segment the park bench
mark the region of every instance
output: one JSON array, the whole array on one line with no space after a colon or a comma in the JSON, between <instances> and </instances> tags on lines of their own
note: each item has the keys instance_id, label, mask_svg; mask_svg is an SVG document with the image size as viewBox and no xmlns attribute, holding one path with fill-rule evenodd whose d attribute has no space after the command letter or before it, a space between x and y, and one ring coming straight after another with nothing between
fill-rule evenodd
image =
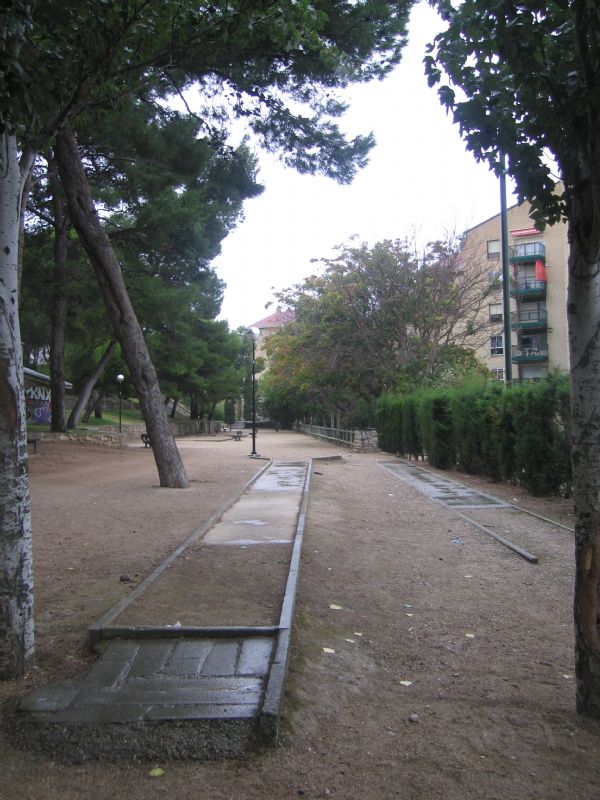
<instances>
[{"instance_id":1,"label":"park bench","mask_svg":"<svg viewBox=\"0 0 600 800\"><path fill-rule=\"evenodd\" d=\"M35 455L37 452L37 444L39 440L40 442L40 437L31 436L27 436L27 443L28 447L33 444L33 451Z\"/></svg>"},{"instance_id":2,"label":"park bench","mask_svg":"<svg viewBox=\"0 0 600 800\"><path fill-rule=\"evenodd\" d=\"M144 444L144 447L152 447L152 445L149 434L147 433L141 433L141 438Z\"/></svg>"},{"instance_id":3,"label":"park bench","mask_svg":"<svg viewBox=\"0 0 600 800\"><path fill-rule=\"evenodd\" d=\"M232 439L236 441L241 441L243 432L241 431L243 430L235 430L231 432Z\"/></svg>"}]
</instances>

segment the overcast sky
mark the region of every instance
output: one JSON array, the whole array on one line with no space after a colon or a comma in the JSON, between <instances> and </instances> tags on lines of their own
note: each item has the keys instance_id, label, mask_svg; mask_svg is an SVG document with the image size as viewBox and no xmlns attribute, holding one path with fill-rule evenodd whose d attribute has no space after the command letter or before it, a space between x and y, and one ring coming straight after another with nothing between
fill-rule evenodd
<instances>
[{"instance_id":1,"label":"overcast sky","mask_svg":"<svg viewBox=\"0 0 600 800\"><path fill-rule=\"evenodd\" d=\"M266 187L261 197L245 202L245 221L223 241L222 253L212 264L227 286L220 318L228 320L232 329L253 324L275 310L273 292L297 283L317 269L310 259L331 256L336 245L348 242L352 236L369 243L416 234L421 243L441 237L445 231L461 231L500 212L498 179L466 151L456 128L440 104L435 90L428 88L422 63L426 43L435 36L437 18L428 6L421 4L412 12L409 43L400 65L386 80L352 88L349 93L351 104L342 125L352 135L374 131L377 143L367 167L360 172L350 186L340 186L330 179L299 175L264 153L260 155L260 180ZM509 182L509 205L514 202Z\"/></svg>"}]
</instances>

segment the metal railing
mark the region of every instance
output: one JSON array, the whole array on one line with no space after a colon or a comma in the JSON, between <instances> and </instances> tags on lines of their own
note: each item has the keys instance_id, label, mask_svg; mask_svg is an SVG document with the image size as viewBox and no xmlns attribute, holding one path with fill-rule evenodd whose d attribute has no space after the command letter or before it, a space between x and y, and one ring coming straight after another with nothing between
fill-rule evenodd
<instances>
[{"instance_id":1,"label":"metal railing","mask_svg":"<svg viewBox=\"0 0 600 800\"><path fill-rule=\"evenodd\" d=\"M510 286L512 290L522 291L539 290L546 290L546 285L545 281L529 277L521 277L517 279L511 279Z\"/></svg>"},{"instance_id":2,"label":"metal railing","mask_svg":"<svg viewBox=\"0 0 600 800\"><path fill-rule=\"evenodd\" d=\"M516 325L523 324L527 325L538 324L547 324L547 310L543 309L532 309L534 310L527 311L511 312L511 324Z\"/></svg>"},{"instance_id":3,"label":"metal railing","mask_svg":"<svg viewBox=\"0 0 600 800\"><path fill-rule=\"evenodd\" d=\"M301 423L296 423L296 429L300 432L315 436L321 439L329 440L351 445L354 443L355 434L354 430L340 429Z\"/></svg>"},{"instance_id":4,"label":"metal railing","mask_svg":"<svg viewBox=\"0 0 600 800\"><path fill-rule=\"evenodd\" d=\"M537 258L545 258L545 248L544 244L537 242L533 243L522 243L509 248L509 256L511 260L530 258L533 260Z\"/></svg>"},{"instance_id":5,"label":"metal railing","mask_svg":"<svg viewBox=\"0 0 600 800\"><path fill-rule=\"evenodd\" d=\"M548 360L548 349L547 345L543 344L537 347L522 347L518 345L513 345L512 350L512 359L520 361L543 361Z\"/></svg>"}]
</instances>

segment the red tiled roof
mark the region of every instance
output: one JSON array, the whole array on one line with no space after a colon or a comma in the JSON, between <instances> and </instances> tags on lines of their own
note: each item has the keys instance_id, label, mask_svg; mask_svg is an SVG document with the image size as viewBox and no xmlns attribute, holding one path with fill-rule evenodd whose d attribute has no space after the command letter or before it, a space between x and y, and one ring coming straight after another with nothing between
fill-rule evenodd
<instances>
[{"instance_id":1,"label":"red tiled roof","mask_svg":"<svg viewBox=\"0 0 600 800\"><path fill-rule=\"evenodd\" d=\"M283 310L278 308L276 312L254 323L247 327L251 328L255 327L261 330L279 327L294 320L295 316L293 309L285 309Z\"/></svg>"}]
</instances>

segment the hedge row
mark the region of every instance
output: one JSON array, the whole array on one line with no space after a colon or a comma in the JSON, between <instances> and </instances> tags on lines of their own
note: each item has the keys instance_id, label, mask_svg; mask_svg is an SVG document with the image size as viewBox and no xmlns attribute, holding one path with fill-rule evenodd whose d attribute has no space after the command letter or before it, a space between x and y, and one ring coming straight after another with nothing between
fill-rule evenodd
<instances>
[{"instance_id":1,"label":"hedge row","mask_svg":"<svg viewBox=\"0 0 600 800\"><path fill-rule=\"evenodd\" d=\"M571 495L571 471L569 439L569 383L567 377L557 373L531 384L518 384L505 389L502 383L478 383L446 390L427 390L408 396L387 394L378 400L376 415L379 445L383 450L407 457L417 458L425 453L432 466L443 469L455 467L463 471L523 485L533 495Z\"/></svg>"}]
</instances>

